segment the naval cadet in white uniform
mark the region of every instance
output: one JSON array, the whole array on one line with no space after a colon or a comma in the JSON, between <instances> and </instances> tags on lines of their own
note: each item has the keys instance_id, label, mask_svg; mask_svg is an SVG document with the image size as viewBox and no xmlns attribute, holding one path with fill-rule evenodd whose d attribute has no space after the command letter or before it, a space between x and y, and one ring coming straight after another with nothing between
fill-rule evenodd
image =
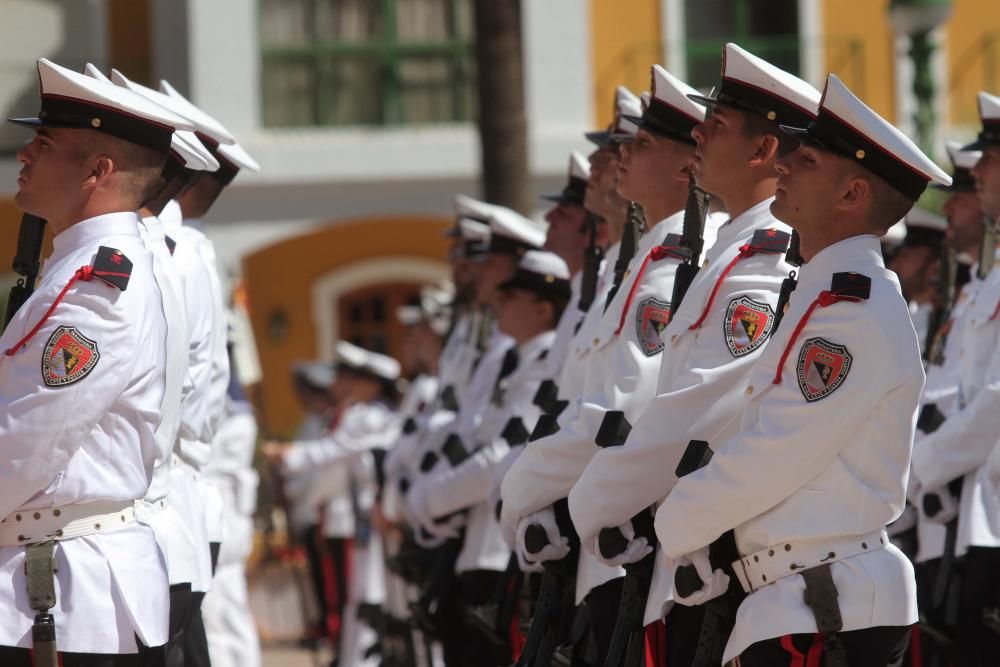
<instances>
[{"instance_id":1,"label":"naval cadet in white uniform","mask_svg":"<svg viewBox=\"0 0 1000 667\"><path fill-rule=\"evenodd\" d=\"M878 238L911 207L930 181L948 185L951 180L904 135L872 111L831 74L816 119L803 129L786 129L803 144L777 162L780 177L772 210L799 232L804 263L783 323L746 378L742 423L735 435L708 443L703 466L681 477L657 511L655 527L663 552L673 560L698 551L732 528L740 558L730 566L747 597L741 602L723 660L739 657L740 665L798 665L805 659L828 665L877 666L897 664L917 614L913 570L907 558L889 542L884 527L902 512L917 407L924 376L917 339L896 276L884 267ZM707 588L715 588L722 571L698 566Z\"/></svg>"},{"instance_id":2,"label":"naval cadet in white uniform","mask_svg":"<svg viewBox=\"0 0 1000 667\"><path fill-rule=\"evenodd\" d=\"M174 129L193 130L192 124L130 92L40 59L37 65L42 103L38 118L14 120L35 128L35 138L17 153L22 166L15 201L21 209L47 219L54 233L54 246L34 295L21 306L0 340L5 353L0 362L0 449L3 453L0 542L3 546L4 576L11 583L0 596L5 621L0 637L0 661L5 665L51 664L46 646L37 644L32 657L32 618L51 607L61 665L139 665L162 660L162 645L167 641L169 593L166 566L153 531L137 520L159 450L157 439L163 416L179 412L181 379L167 377L166 366L177 363L183 332L168 321L170 304L163 300L166 267L142 243L136 211L160 179ZM29 602L24 561L38 568Z\"/></svg>"},{"instance_id":3,"label":"naval cadet in white uniform","mask_svg":"<svg viewBox=\"0 0 1000 667\"><path fill-rule=\"evenodd\" d=\"M951 512L937 512L937 520L949 523L957 513L955 554L964 558L964 569L958 626L958 641L961 664L982 665L993 663L1000 649L1000 636L984 620L984 611L995 610L1000 603L1000 503L989 477L987 461L1000 443L1000 316L1000 267L993 262L1000 253L994 234L984 234L982 248L970 282L966 287L967 302L948 335L958 346L958 410L947 418L936 431L919 439L914 445L911 483L925 496L935 494L943 503L957 491L958 507ZM979 108L983 127L978 140L967 148L982 150L982 155L972 171L986 225L995 226L1000 214L1000 97L979 93Z\"/></svg>"}]
</instances>

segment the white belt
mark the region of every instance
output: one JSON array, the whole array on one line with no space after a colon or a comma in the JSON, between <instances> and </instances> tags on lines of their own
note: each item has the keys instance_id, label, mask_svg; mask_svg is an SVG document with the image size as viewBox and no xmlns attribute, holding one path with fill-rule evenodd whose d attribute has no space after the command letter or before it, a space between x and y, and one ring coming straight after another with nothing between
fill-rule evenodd
<instances>
[{"instance_id":1,"label":"white belt","mask_svg":"<svg viewBox=\"0 0 1000 667\"><path fill-rule=\"evenodd\" d=\"M48 540L63 540L111 531L136 522L135 503L144 501L98 501L89 503L39 509L20 510L9 515L0 522L0 546L22 546Z\"/></svg>"},{"instance_id":2,"label":"white belt","mask_svg":"<svg viewBox=\"0 0 1000 667\"><path fill-rule=\"evenodd\" d=\"M750 593L787 576L798 574L803 570L847 559L864 553L876 551L885 547L889 541L885 528L863 535L837 538L828 540L791 542L775 545L744 557L732 563L733 569L744 591Z\"/></svg>"}]
</instances>

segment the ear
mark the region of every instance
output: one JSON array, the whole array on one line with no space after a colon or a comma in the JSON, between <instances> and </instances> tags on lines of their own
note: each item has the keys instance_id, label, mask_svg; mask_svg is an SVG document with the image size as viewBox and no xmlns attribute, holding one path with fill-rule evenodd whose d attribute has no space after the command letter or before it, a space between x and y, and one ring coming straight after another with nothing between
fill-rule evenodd
<instances>
[{"instance_id":1,"label":"ear","mask_svg":"<svg viewBox=\"0 0 1000 667\"><path fill-rule=\"evenodd\" d=\"M764 133L755 138L754 143L754 150L748 163L752 166L763 166L769 163L773 164L779 156L780 144L779 138L773 134L768 133Z\"/></svg>"},{"instance_id":2,"label":"ear","mask_svg":"<svg viewBox=\"0 0 1000 667\"><path fill-rule=\"evenodd\" d=\"M83 183L83 188L89 190L95 190L106 185L114 172L116 166L111 158L106 155L99 155L90 159L87 168L85 179Z\"/></svg>"},{"instance_id":3,"label":"ear","mask_svg":"<svg viewBox=\"0 0 1000 667\"><path fill-rule=\"evenodd\" d=\"M864 206L866 206L872 195L872 190L871 185L866 179L855 177L848 178L840 193L836 208L841 211L848 212L853 212Z\"/></svg>"}]
</instances>

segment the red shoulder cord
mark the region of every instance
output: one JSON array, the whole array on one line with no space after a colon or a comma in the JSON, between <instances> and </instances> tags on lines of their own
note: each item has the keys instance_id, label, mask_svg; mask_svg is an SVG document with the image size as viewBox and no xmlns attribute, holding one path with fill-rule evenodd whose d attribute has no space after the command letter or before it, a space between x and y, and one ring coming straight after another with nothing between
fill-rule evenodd
<instances>
[{"instance_id":1,"label":"red shoulder cord","mask_svg":"<svg viewBox=\"0 0 1000 667\"><path fill-rule=\"evenodd\" d=\"M647 266L650 261L659 261L668 257L675 257L684 258L676 253L682 249L679 247L659 245L652 248L647 254L630 289L625 303L621 313L619 325L615 331L615 335L619 335L624 327L626 317L633 299Z\"/></svg>"},{"instance_id":2,"label":"red shoulder cord","mask_svg":"<svg viewBox=\"0 0 1000 667\"><path fill-rule=\"evenodd\" d=\"M866 300L861 298L852 296L835 294L827 290L823 290L810 305L797 324L780 358L774 379L773 384L781 384L783 366L791 350L797 339L816 307L826 307L842 301L861 302Z\"/></svg>"},{"instance_id":3,"label":"red shoulder cord","mask_svg":"<svg viewBox=\"0 0 1000 667\"><path fill-rule=\"evenodd\" d=\"M42 318L31 330L28 334L12 347L5 351L5 356L12 356L27 344L30 340L42 327L51 316L71 287L79 280L89 282L95 277L107 276L128 278L130 274L102 271L95 271L93 266L88 265L82 267L75 272L48 309Z\"/></svg>"},{"instance_id":4,"label":"red shoulder cord","mask_svg":"<svg viewBox=\"0 0 1000 667\"><path fill-rule=\"evenodd\" d=\"M715 299L722 283L738 262L754 255L759 251L753 248L749 242L740 247L737 256L732 259L719 276L711 292L702 314L696 322L689 327L689 330L695 330L701 327L710 312Z\"/></svg>"}]
</instances>

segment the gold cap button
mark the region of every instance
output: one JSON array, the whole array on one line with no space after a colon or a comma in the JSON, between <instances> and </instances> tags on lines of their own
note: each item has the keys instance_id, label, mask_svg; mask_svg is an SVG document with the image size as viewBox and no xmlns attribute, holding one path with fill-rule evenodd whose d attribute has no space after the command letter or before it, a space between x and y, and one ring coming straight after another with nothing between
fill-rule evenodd
<instances>
[{"instance_id":1,"label":"gold cap button","mask_svg":"<svg viewBox=\"0 0 1000 667\"><path fill-rule=\"evenodd\" d=\"M767 114L767 118L772 121L776 119L776 113L773 111L769 111Z\"/></svg>"},{"instance_id":2,"label":"gold cap button","mask_svg":"<svg viewBox=\"0 0 1000 667\"><path fill-rule=\"evenodd\" d=\"M858 149L855 154L857 159L864 159L866 155L865 151L861 149Z\"/></svg>"},{"instance_id":3,"label":"gold cap button","mask_svg":"<svg viewBox=\"0 0 1000 667\"><path fill-rule=\"evenodd\" d=\"M99 118L93 118L92 117L91 122L92 127L97 128L101 127L101 119Z\"/></svg>"}]
</instances>

